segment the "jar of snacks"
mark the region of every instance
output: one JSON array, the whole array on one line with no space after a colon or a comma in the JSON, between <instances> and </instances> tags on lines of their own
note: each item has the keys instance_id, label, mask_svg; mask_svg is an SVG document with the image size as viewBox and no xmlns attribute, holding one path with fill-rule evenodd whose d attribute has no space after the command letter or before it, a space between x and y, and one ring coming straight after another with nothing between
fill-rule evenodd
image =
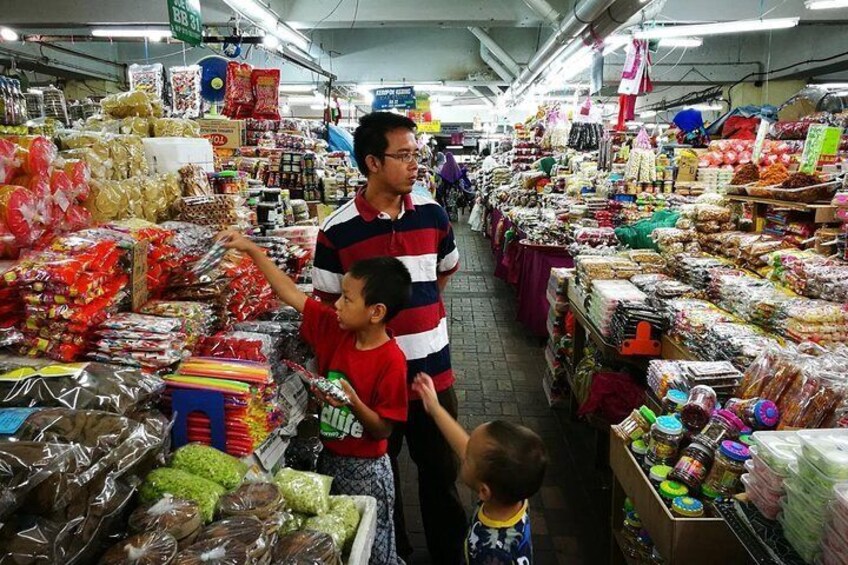
<instances>
[{"instance_id":1,"label":"jar of snacks","mask_svg":"<svg viewBox=\"0 0 848 565\"><path fill-rule=\"evenodd\" d=\"M655 465L649 469L649 479L655 488L659 489L660 484L668 479L668 476L672 469L672 467L667 465Z\"/></svg>"},{"instance_id":2,"label":"jar of snacks","mask_svg":"<svg viewBox=\"0 0 848 565\"><path fill-rule=\"evenodd\" d=\"M662 402L662 407L665 414L672 414L680 411L687 401L688 395L683 391L675 389L670 389L666 394Z\"/></svg>"},{"instance_id":3,"label":"jar of snacks","mask_svg":"<svg viewBox=\"0 0 848 565\"><path fill-rule=\"evenodd\" d=\"M698 492L701 485L706 478L712 466L714 457L713 449L701 443L697 439L684 449L680 458L669 475L670 479L686 485L693 493Z\"/></svg>"},{"instance_id":4,"label":"jar of snacks","mask_svg":"<svg viewBox=\"0 0 848 565\"><path fill-rule=\"evenodd\" d=\"M704 514L704 507L702 502L694 498L687 496L676 497L672 502L672 514L678 517L685 518L701 518Z\"/></svg>"},{"instance_id":5,"label":"jar of snacks","mask_svg":"<svg viewBox=\"0 0 848 565\"><path fill-rule=\"evenodd\" d=\"M639 439L631 442L630 448L638 463L643 464L643 460L646 453L648 449L648 446L644 439Z\"/></svg>"},{"instance_id":6,"label":"jar of snacks","mask_svg":"<svg viewBox=\"0 0 848 565\"><path fill-rule=\"evenodd\" d=\"M678 452L680 442L683 436L683 426L674 416L666 415L658 418L651 428L650 438L644 464L648 468L657 465L667 465L673 463L676 459Z\"/></svg>"},{"instance_id":7,"label":"jar of snacks","mask_svg":"<svg viewBox=\"0 0 848 565\"><path fill-rule=\"evenodd\" d=\"M687 488L684 484L671 480L667 480L660 483L659 492L661 498L667 507L671 508L673 500L678 497L685 496L688 494Z\"/></svg>"},{"instance_id":8,"label":"jar of snacks","mask_svg":"<svg viewBox=\"0 0 848 565\"><path fill-rule=\"evenodd\" d=\"M704 487L726 496L730 496L740 491L741 477L745 471L744 464L751 456L749 449L742 444L734 441L726 440L721 443L711 470L704 483Z\"/></svg>"},{"instance_id":9,"label":"jar of snacks","mask_svg":"<svg viewBox=\"0 0 848 565\"><path fill-rule=\"evenodd\" d=\"M625 441L634 441L639 439L645 434L649 432L651 427L656 420L656 415L651 409L642 405L639 409L633 410L631 414L620 423L612 428L618 437Z\"/></svg>"},{"instance_id":10,"label":"jar of snacks","mask_svg":"<svg viewBox=\"0 0 848 565\"><path fill-rule=\"evenodd\" d=\"M699 385L692 388L690 392L686 403L681 409L681 419L683 424L690 430L701 430L708 422L717 402L715 390L710 387L705 385Z\"/></svg>"},{"instance_id":11,"label":"jar of snacks","mask_svg":"<svg viewBox=\"0 0 848 565\"><path fill-rule=\"evenodd\" d=\"M779 411L777 405L771 400L757 397L743 400L735 398L729 399L725 406L725 409L731 411L745 423L752 428L758 430L770 429L775 427L778 423L779 419Z\"/></svg>"},{"instance_id":12,"label":"jar of snacks","mask_svg":"<svg viewBox=\"0 0 848 565\"><path fill-rule=\"evenodd\" d=\"M737 440L740 430L744 427L744 423L734 414L727 410L716 410L711 416L709 421L698 436L702 443L708 443L716 447L726 440Z\"/></svg>"}]
</instances>

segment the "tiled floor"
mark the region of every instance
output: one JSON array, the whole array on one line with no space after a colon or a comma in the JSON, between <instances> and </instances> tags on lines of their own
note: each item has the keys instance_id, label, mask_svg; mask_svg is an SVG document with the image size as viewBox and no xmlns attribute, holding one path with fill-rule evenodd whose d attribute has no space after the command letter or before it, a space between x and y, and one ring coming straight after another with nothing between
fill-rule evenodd
<instances>
[{"instance_id":1,"label":"tiled floor","mask_svg":"<svg viewBox=\"0 0 848 565\"><path fill-rule=\"evenodd\" d=\"M549 407L541 383L545 369L542 342L529 336L515 320L514 291L493 275L494 266L489 241L480 234L471 232L465 223L458 223L455 228L463 268L451 281L445 296L450 323L452 358L457 375L457 389L460 402L460 421L468 429L489 420L500 418L522 423L539 433L548 447L550 462L544 486L531 502L531 520L537 565L559 564L606 563L609 558L609 471L595 468L593 432L583 424L572 422L560 412ZM418 503L415 464L404 454L401 468L408 526L415 549L410 564L431 563L426 548ZM460 488L469 509L474 506L468 489Z\"/></svg>"}]
</instances>

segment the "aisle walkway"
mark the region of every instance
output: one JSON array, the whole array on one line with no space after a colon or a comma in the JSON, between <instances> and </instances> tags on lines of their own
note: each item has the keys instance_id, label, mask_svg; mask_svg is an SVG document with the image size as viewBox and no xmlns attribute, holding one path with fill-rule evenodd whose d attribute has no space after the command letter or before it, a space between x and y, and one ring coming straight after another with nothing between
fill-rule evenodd
<instances>
[{"instance_id":1,"label":"aisle walkway","mask_svg":"<svg viewBox=\"0 0 848 565\"><path fill-rule=\"evenodd\" d=\"M454 226L461 255L461 270L450 282L445 298L450 324L452 356L457 375L457 389L460 402L460 420L468 429L487 421L500 418L522 423L539 433L549 449L550 462L544 487L531 502L532 528L537 565L606 563L608 559L607 497L603 491L595 489L591 499L578 476L603 487L603 473L593 473L591 445L586 439L586 430L579 425L568 425L564 434L556 412L549 408L541 383L545 368L541 340L529 337L515 320L515 293L505 283L493 276L494 266L488 240L462 222ZM414 565L430 563L425 544L418 503L415 465L404 455L402 470L407 519L415 551L410 563ZM473 501L467 488L460 487L468 509L473 508Z\"/></svg>"}]
</instances>

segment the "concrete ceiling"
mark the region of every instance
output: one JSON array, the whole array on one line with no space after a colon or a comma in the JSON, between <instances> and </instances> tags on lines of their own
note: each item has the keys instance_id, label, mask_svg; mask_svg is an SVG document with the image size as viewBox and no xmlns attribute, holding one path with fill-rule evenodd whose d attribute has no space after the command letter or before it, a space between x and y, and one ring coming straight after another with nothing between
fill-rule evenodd
<instances>
[{"instance_id":1,"label":"concrete ceiling","mask_svg":"<svg viewBox=\"0 0 848 565\"><path fill-rule=\"evenodd\" d=\"M508 85L496 67L510 66L482 49L480 39L467 28L480 27L519 68L523 68L553 31L556 18L570 15L575 0L547 0L544 10L537 0L271 0L270 7L284 20L302 31L312 42L311 52L320 66L336 75L338 84L448 82L480 86L463 98L476 105ZM848 79L848 52L842 40L848 30L848 9L809 11L801 0L654 0L641 18L672 22L697 22L796 16L802 18L802 26L790 30L704 38L703 46L696 49L663 49L654 55L653 77L659 91L644 101L650 103L717 84L732 84L745 77L751 82L765 77L754 73L786 68L770 75L771 79ZM36 81L51 81L56 77L122 81L126 63L156 61L168 66L194 62L217 51L217 47L184 48L181 43L97 43L75 40L56 44L61 50L47 46L19 43L0 43L0 67L16 59L22 68L36 70ZM101 24L134 24L167 25L167 0L0 0L3 23L23 34L37 33L86 35L90 27ZM257 65L282 67L284 83L320 82L321 77L301 69L256 46L247 50L246 59ZM201 0L204 25L225 27L235 14L223 0ZM613 95L624 57L620 53L606 57L603 80ZM585 73L576 80L588 80Z\"/></svg>"}]
</instances>

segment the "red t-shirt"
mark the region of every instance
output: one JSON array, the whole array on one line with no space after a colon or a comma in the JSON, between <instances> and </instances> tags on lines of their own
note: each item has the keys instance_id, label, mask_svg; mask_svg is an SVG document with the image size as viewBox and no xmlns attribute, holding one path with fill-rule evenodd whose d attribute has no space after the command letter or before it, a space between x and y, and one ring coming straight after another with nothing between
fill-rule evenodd
<instances>
[{"instance_id":1,"label":"red t-shirt","mask_svg":"<svg viewBox=\"0 0 848 565\"><path fill-rule=\"evenodd\" d=\"M313 349L317 360L319 373L331 381L346 380L356 392L365 405L385 419L397 422L405 422L407 418L406 358L394 339L372 350L363 351L356 349L354 333L340 329L336 312L330 307L312 299L308 299L304 309L301 334L303 338ZM366 458L379 458L387 452L388 441L372 438L347 406L336 408L326 404L321 409L321 435L325 448L334 454L342 456Z\"/></svg>"}]
</instances>

